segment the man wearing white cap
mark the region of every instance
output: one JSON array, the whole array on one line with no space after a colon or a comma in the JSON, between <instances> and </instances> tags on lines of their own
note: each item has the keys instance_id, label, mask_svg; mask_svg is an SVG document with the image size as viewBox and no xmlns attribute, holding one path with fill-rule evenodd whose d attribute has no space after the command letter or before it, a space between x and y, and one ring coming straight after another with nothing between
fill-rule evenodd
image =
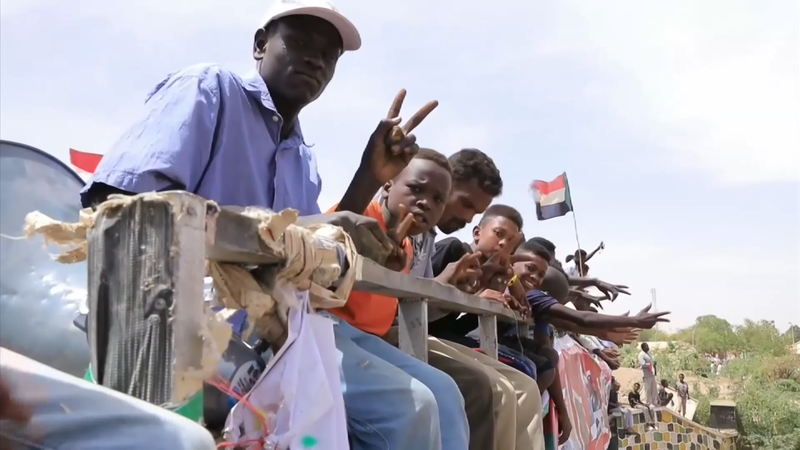
<instances>
[{"instance_id":1,"label":"man wearing white cap","mask_svg":"<svg viewBox=\"0 0 800 450\"><path fill-rule=\"evenodd\" d=\"M377 221L348 211L322 215L317 202L321 188L315 156L305 144L298 120L299 112L321 95L334 75L337 62L344 52L356 50L362 45L356 27L325 0L279 0L260 23L251 45L258 72L243 78L217 65L195 65L179 71L162 80L148 97L142 115L109 150L81 194L83 206L97 205L113 193L129 194L178 189L192 192L223 205L258 206L278 210L291 207L300 211L304 223L325 222L342 226L354 239L361 254L370 255L370 246L383 246L398 251L397 245L386 236ZM461 397L453 380L429 366L428 376L449 389L440 389L434 398L434 389L355 345L342 346L337 334L344 394L354 449L378 449L461 450L467 448L468 430ZM410 119L397 138L395 133L401 120L393 113L381 121L367 143L358 171L339 205L352 205L371 198L382 185L400 173L419 148L411 131L436 106L434 101ZM439 414L443 405L459 405L460 412L447 409L444 438L440 433ZM142 442L129 448L147 447L148 436L141 435Z\"/></svg>"}]
</instances>

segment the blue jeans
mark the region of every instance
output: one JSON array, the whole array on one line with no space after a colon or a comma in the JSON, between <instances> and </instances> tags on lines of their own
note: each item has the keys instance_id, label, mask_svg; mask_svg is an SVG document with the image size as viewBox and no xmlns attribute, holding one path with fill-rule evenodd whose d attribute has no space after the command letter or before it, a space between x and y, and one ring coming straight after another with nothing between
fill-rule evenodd
<instances>
[{"instance_id":1,"label":"blue jeans","mask_svg":"<svg viewBox=\"0 0 800 450\"><path fill-rule=\"evenodd\" d=\"M340 374L345 404L352 440L352 450L467 450L469 442L469 428L462 395L453 379L444 373L403 352L376 336L361 331L334 316L334 333L340 360Z\"/></svg>"},{"instance_id":2,"label":"blue jeans","mask_svg":"<svg viewBox=\"0 0 800 450\"><path fill-rule=\"evenodd\" d=\"M0 349L0 376L12 391L12 395L33 410L31 422L26 428L10 423L0 423L0 434L15 444L14 449L35 450L66 449L96 450L135 449L162 450L215 450L216 445L212 436L202 426L166 409L69 375L5 349Z\"/></svg>"}]
</instances>

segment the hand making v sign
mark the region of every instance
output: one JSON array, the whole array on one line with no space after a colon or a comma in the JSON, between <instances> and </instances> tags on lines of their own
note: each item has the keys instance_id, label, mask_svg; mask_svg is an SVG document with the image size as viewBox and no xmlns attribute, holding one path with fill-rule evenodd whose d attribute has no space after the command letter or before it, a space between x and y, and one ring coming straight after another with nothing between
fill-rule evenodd
<instances>
[{"instance_id":1,"label":"hand making v sign","mask_svg":"<svg viewBox=\"0 0 800 450\"><path fill-rule=\"evenodd\" d=\"M403 89L398 93L390 107L386 118L382 119L371 136L362 157L361 166L368 171L381 184L388 182L397 176L408 164L418 151L419 147L416 143L416 136L411 133L438 105L438 101L430 101L417 111L404 125L400 126L401 121L400 112L407 92Z\"/></svg>"}]
</instances>

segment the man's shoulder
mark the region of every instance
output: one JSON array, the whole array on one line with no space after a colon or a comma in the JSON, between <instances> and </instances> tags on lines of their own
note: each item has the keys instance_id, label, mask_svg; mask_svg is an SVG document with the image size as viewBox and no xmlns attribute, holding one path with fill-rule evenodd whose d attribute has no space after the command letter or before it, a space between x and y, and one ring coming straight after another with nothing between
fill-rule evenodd
<instances>
[{"instance_id":1,"label":"man's shoulder","mask_svg":"<svg viewBox=\"0 0 800 450\"><path fill-rule=\"evenodd\" d=\"M465 243L456 237L449 237L436 242L435 245L437 251L441 249L457 249L465 251L463 252L471 253L471 249L469 245Z\"/></svg>"},{"instance_id":2,"label":"man's shoulder","mask_svg":"<svg viewBox=\"0 0 800 450\"><path fill-rule=\"evenodd\" d=\"M243 84L242 78L230 70L218 64L212 63L200 63L198 64L191 65L172 73L169 77L193 77L205 79L217 80L221 82L234 83L241 85Z\"/></svg>"},{"instance_id":3,"label":"man's shoulder","mask_svg":"<svg viewBox=\"0 0 800 450\"><path fill-rule=\"evenodd\" d=\"M148 99L166 85L179 83L182 81L191 80L201 89L209 90L216 94L229 91L229 87L244 87L243 79L231 71L218 64L210 63L201 63L189 66L169 74L159 82L153 90L148 96Z\"/></svg>"}]
</instances>

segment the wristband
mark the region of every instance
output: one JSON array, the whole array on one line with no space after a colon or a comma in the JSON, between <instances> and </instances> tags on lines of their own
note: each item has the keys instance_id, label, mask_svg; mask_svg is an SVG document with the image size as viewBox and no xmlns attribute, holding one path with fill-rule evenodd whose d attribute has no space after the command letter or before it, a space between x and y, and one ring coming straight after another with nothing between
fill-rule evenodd
<instances>
[{"instance_id":1,"label":"wristband","mask_svg":"<svg viewBox=\"0 0 800 450\"><path fill-rule=\"evenodd\" d=\"M519 279L517 275L515 275L508 281L507 286L509 287L513 286Z\"/></svg>"}]
</instances>

